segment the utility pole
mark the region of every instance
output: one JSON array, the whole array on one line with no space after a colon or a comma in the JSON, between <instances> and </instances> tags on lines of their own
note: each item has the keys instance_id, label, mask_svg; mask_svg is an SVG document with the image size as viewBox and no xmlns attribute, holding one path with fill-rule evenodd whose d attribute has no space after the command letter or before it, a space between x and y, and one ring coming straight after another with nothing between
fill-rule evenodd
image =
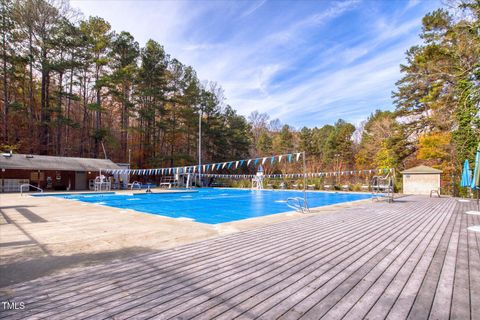
<instances>
[{"instance_id":1,"label":"utility pole","mask_svg":"<svg viewBox=\"0 0 480 320\"><path fill-rule=\"evenodd\" d=\"M340 183L340 173L341 165L340 154L335 154L334 157L334 169L333 167L334 173L334 184L333 188L335 189L335 187L337 184L337 182ZM337 174L338 176L338 181L337 178Z\"/></svg>"}]
</instances>

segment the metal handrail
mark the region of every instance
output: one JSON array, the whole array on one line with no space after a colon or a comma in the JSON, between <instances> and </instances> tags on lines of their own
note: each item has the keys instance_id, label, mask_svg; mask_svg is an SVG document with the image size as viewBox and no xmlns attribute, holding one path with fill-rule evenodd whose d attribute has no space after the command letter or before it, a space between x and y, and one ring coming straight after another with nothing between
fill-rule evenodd
<instances>
[{"instance_id":1,"label":"metal handrail","mask_svg":"<svg viewBox=\"0 0 480 320\"><path fill-rule=\"evenodd\" d=\"M300 197L290 197L292 198L287 198L287 206L297 211L302 213L309 212L309 210L304 198Z\"/></svg>"},{"instance_id":2,"label":"metal handrail","mask_svg":"<svg viewBox=\"0 0 480 320\"><path fill-rule=\"evenodd\" d=\"M139 190L143 189L142 188L142 184L140 182L136 181L134 181L131 186L131 190L133 190L135 186L136 185L137 185Z\"/></svg>"},{"instance_id":3,"label":"metal handrail","mask_svg":"<svg viewBox=\"0 0 480 320\"><path fill-rule=\"evenodd\" d=\"M43 193L43 189L40 188L31 184L24 184L20 185L20 192L22 197L23 195L23 188L26 187L30 187L28 188L32 187L36 189L42 193Z\"/></svg>"},{"instance_id":4,"label":"metal handrail","mask_svg":"<svg viewBox=\"0 0 480 320\"><path fill-rule=\"evenodd\" d=\"M379 200L383 198L388 200L388 202L393 202L394 198L394 190L393 179L387 174L388 175L384 177L382 176L374 176L372 179L371 184L372 192L374 196L372 200L376 199Z\"/></svg>"}]
</instances>

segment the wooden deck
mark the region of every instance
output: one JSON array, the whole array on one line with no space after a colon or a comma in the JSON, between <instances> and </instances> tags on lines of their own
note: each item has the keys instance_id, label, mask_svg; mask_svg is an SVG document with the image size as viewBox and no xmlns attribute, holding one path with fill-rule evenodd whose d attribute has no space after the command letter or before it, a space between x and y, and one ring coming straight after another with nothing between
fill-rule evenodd
<instances>
[{"instance_id":1,"label":"wooden deck","mask_svg":"<svg viewBox=\"0 0 480 320\"><path fill-rule=\"evenodd\" d=\"M87 318L142 319L146 318L169 319L234 319L300 319L362 319L480 319L480 233L466 231L468 226L480 224L480 216L465 215L464 211L474 209L473 203L461 203L454 199L415 197L400 198L396 203L367 203L335 213L311 216L159 252L140 256L102 266L92 267L68 275L44 278L10 287L11 296L0 299L25 303L25 310L1 312L0 317L11 319L62 319Z\"/></svg>"}]
</instances>

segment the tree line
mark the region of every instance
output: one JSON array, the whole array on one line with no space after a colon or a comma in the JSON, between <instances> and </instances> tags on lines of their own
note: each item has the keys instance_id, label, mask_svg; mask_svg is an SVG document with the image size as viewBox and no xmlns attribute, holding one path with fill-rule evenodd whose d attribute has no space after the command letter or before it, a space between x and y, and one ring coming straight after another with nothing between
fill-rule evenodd
<instances>
[{"instance_id":1,"label":"tree line","mask_svg":"<svg viewBox=\"0 0 480 320\"><path fill-rule=\"evenodd\" d=\"M100 17L83 18L64 1L27 0L19 1L1 0L2 60L2 136L3 149L13 149L19 152L65 156L96 157L107 157L120 162L130 161L140 166L180 165L194 161L197 155L197 137L199 117L203 123L204 155L205 160L220 160L246 156L249 148L248 122L231 107L226 105L221 87L214 83L200 81L194 69L167 54L161 44L151 39L142 48L129 32L113 32L109 23Z\"/></svg>"},{"instance_id":2,"label":"tree line","mask_svg":"<svg viewBox=\"0 0 480 320\"><path fill-rule=\"evenodd\" d=\"M256 127L265 128L266 121L258 121L269 117L256 115L249 121L253 127L253 141L257 151L267 153L282 150L282 146L296 146L301 150L305 150L310 157L309 163L312 170L358 170L370 168L393 168L400 170L420 164L425 164L444 170L443 180L450 183L453 175L458 179L464 159L473 160L476 148L480 142L480 1L476 0L448 1L448 7L428 13L422 20L421 44L414 46L406 51L406 62L399 66L403 76L396 84L396 88L392 94L394 107L392 111L377 110L357 127L340 119L335 124L312 128L305 127L294 133L287 124L279 130L255 130ZM295 142L287 142L290 136L294 137Z\"/></svg>"},{"instance_id":3,"label":"tree line","mask_svg":"<svg viewBox=\"0 0 480 320\"><path fill-rule=\"evenodd\" d=\"M376 167L402 169L421 163L443 169L447 176L459 172L463 159L471 159L480 140L480 0L451 1L448 8L439 9L427 14L422 21L421 43L407 50L405 63L400 66L402 76L395 86L392 111L376 111L358 126L340 119L336 123L319 127L296 129L264 113L254 112L246 118L238 114L233 107L226 105L222 88L216 83L199 80L194 69L167 54L162 45L149 39L142 48L128 31L114 32L107 21L99 17L84 18L65 1L43 0L1 0L2 51L1 55L2 97L1 134L2 148L22 152L65 156L106 157L118 162L130 162L136 167L153 167L194 164L198 156L198 138L199 120L202 126L202 157L206 163L297 151L307 151L309 170L351 170ZM288 170L279 165L270 170Z\"/></svg>"}]
</instances>

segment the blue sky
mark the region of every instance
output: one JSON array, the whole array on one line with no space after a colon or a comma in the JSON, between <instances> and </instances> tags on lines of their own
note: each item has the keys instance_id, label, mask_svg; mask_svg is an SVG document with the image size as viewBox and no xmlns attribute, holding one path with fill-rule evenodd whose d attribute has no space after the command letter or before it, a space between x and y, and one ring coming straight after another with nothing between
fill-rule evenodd
<instances>
[{"instance_id":1,"label":"blue sky","mask_svg":"<svg viewBox=\"0 0 480 320\"><path fill-rule=\"evenodd\" d=\"M252 111L267 112L272 117L299 128L303 126L313 127L335 122L339 117L357 124L376 109L393 109L391 93L400 77L399 65L404 62L404 53L410 47L420 42L421 20L426 13L442 6L438 0L404 0L284 1L277 0L233 1L208 0L190 1L102 1L72 0L71 5L81 10L84 14L102 17L111 23L113 29L117 31L129 31L142 46L150 38L160 42L169 54L186 64L193 66L201 80L215 81L224 88L227 103L246 116Z\"/></svg>"}]
</instances>

